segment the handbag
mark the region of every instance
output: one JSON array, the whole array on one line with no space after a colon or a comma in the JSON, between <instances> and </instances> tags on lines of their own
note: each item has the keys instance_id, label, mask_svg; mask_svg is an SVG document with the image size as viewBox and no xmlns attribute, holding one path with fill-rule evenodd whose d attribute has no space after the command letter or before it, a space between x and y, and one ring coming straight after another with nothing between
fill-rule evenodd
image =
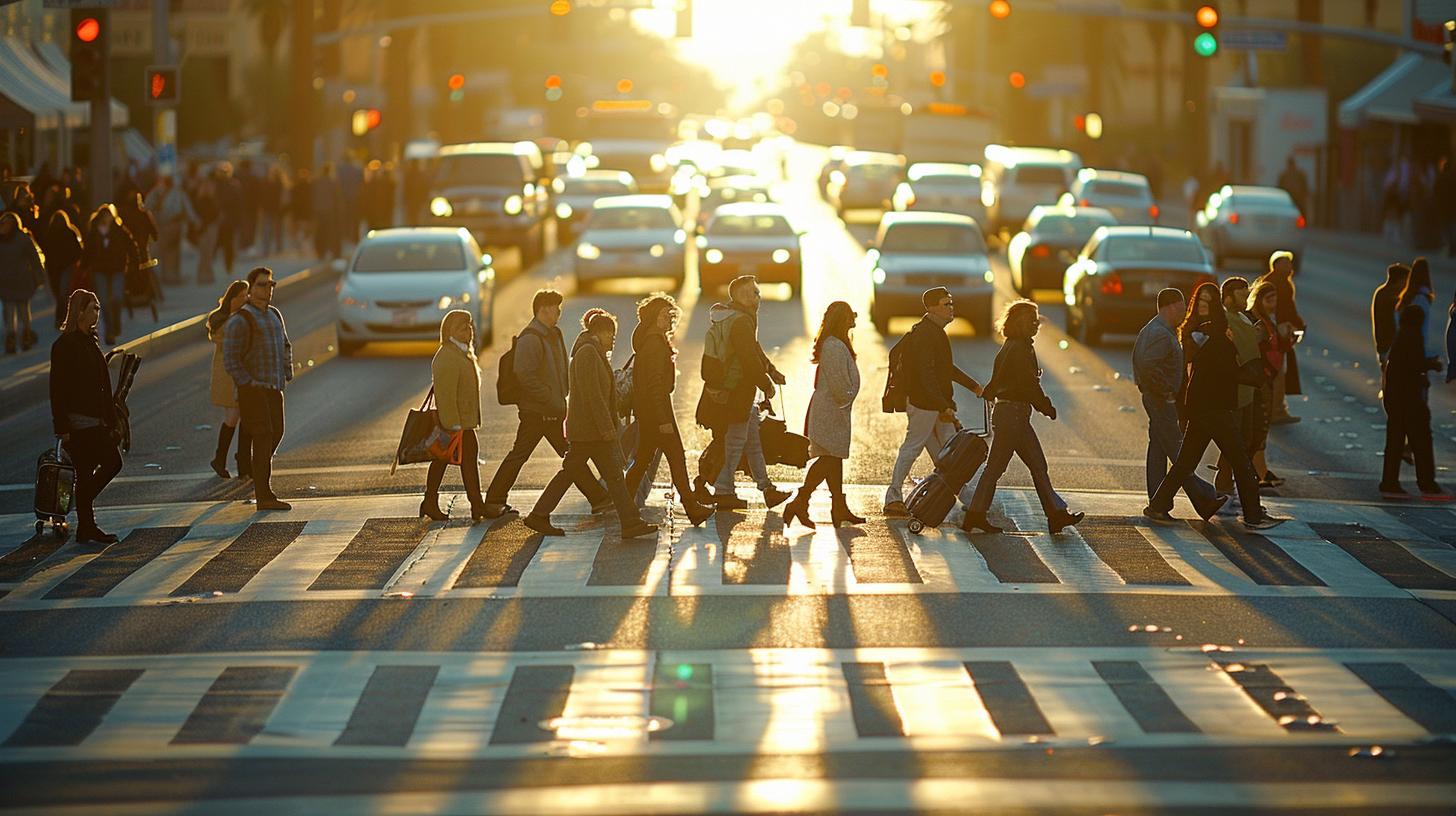
<instances>
[{"instance_id":1,"label":"handbag","mask_svg":"<svg viewBox=\"0 0 1456 816\"><path fill-rule=\"evenodd\" d=\"M808 462L809 441L806 436L787 431L785 421L781 416L787 412L781 410L778 416L770 416L760 420L760 439L766 463L770 465L780 464L803 468Z\"/></svg>"},{"instance_id":2,"label":"handbag","mask_svg":"<svg viewBox=\"0 0 1456 816\"><path fill-rule=\"evenodd\" d=\"M394 460L391 466L391 476L400 464L424 462L436 459L459 465L462 460L462 433L446 431L440 424L437 410L434 406L434 390L432 386L419 409L409 410Z\"/></svg>"}]
</instances>

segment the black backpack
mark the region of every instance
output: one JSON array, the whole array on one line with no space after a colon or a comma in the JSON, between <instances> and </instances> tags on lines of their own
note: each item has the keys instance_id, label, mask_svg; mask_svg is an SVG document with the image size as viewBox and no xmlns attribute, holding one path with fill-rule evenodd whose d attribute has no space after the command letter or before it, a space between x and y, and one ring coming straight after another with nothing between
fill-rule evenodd
<instances>
[{"instance_id":1,"label":"black backpack","mask_svg":"<svg viewBox=\"0 0 1456 816\"><path fill-rule=\"evenodd\" d=\"M540 337L544 346L547 337L538 330L528 326L521 334L512 338L510 349L503 354L499 362L496 389L498 403L502 405L518 405L522 395L520 380L515 371L515 356L519 339L527 332L531 332Z\"/></svg>"},{"instance_id":2,"label":"black backpack","mask_svg":"<svg viewBox=\"0 0 1456 816\"><path fill-rule=\"evenodd\" d=\"M888 355L888 371L885 389L882 398L882 412L887 413L907 412L908 400L907 375L904 356L911 351L913 331L901 337L890 349Z\"/></svg>"}]
</instances>

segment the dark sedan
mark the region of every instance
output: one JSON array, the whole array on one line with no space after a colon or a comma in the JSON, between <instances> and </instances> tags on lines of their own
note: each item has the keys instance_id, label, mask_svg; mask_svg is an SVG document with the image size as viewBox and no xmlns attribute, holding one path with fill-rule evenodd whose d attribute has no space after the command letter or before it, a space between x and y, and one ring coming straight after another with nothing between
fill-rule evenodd
<instances>
[{"instance_id":1,"label":"dark sedan","mask_svg":"<svg viewBox=\"0 0 1456 816\"><path fill-rule=\"evenodd\" d=\"M1023 297L1028 297L1036 289L1062 289L1064 275L1068 266L1075 262L1077 255L1098 228L1117 224L1114 215L1105 209L1090 207L1068 207L1044 205L1033 208L1022 230L1008 243L1007 254L1012 286Z\"/></svg>"},{"instance_id":2,"label":"dark sedan","mask_svg":"<svg viewBox=\"0 0 1456 816\"><path fill-rule=\"evenodd\" d=\"M1063 290L1067 311L1067 332L1088 345L1095 345L1104 333L1136 333L1155 314L1158 291L1167 287L1179 288L1187 298L1200 282L1216 282L1215 272L1201 241L1189 230L1166 227L1117 226L1098 228L1075 261L1066 271Z\"/></svg>"}]
</instances>

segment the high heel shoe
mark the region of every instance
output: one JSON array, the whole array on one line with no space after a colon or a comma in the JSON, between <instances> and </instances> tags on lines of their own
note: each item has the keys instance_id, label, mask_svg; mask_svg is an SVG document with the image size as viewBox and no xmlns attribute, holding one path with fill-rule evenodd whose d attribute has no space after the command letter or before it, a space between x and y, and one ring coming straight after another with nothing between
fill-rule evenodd
<instances>
[{"instance_id":1,"label":"high heel shoe","mask_svg":"<svg viewBox=\"0 0 1456 816\"><path fill-rule=\"evenodd\" d=\"M813 528L817 527L816 523L811 519L808 513L808 495L801 498L796 497L782 508L782 516L786 526L795 521L806 527Z\"/></svg>"},{"instance_id":2,"label":"high heel shoe","mask_svg":"<svg viewBox=\"0 0 1456 816\"><path fill-rule=\"evenodd\" d=\"M842 496L833 497L831 512L831 524L836 527L843 523L853 526L866 523L867 519L854 514L848 506L846 498Z\"/></svg>"},{"instance_id":3,"label":"high heel shoe","mask_svg":"<svg viewBox=\"0 0 1456 816\"><path fill-rule=\"evenodd\" d=\"M419 518L428 518L435 521L445 521L449 519L449 516L439 509L437 501L433 502L427 499L422 501L419 510Z\"/></svg>"},{"instance_id":4,"label":"high heel shoe","mask_svg":"<svg viewBox=\"0 0 1456 816\"><path fill-rule=\"evenodd\" d=\"M1085 518L1085 512L1073 512L1063 511L1052 517L1048 518L1049 530L1050 534L1057 534L1061 532L1063 528L1070 526L1074 526Z\"/></svg>"},{"instance_id":5,"label":"high heel shoe","mask_svg":"<svg viewBox=\"0 0 1456 816\"><path fill-rule=\"evenodd\" d=\"M1002 533L1003 529L991 523L984 512L973 512L967 509L961 527L965 532L972 533L979 531L987 533Z\"/></svg>"},{"instance_id":6,"label":"high heel shoe","mask_svg":"<svg viewBox=\"0 0 1456 816\"><path fill-rule=\"evenodd\" d=\"M690 501L684 504L684 511L691 525L695 527L699 526L709 519L714 515L715 511L713 507L703 505L695 502Z\"/></svg>"}]
</instances>

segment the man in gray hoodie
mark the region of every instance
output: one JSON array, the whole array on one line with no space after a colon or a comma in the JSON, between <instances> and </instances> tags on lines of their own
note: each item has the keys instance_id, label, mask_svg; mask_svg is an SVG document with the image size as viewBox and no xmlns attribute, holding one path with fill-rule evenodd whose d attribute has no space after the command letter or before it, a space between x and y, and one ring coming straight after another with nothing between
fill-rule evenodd
<instances>
[{"instance_id":1,"label":"man in gray hoodie","mask_svg":"<svg viewBox=\"0 0 1456 816\"><path fill-rule=\"evenodd\" d=\"M625 486L614 378L608 357L615 343L617 328L615 318L604 309L589 309L582 319L583 330L574 342L570 367L571 384L566 426L569 445L561 470L548 484L530 514L522 520L525 526L544 535L565 536L565 531L551 524L550 514L559 504L570 484L594 484L586 463L593 462L602 475L618 515L623 539L638 538L655 534L658 528L643 521Z\"/></svg>"},{"instance_id":2,"label":"man in gray hoodie","mask_svg":"<svg viewBox=\"0 0 1456 816\"><path fill-rule=\"evenodd\" d=\"M521 390L518 408L520 422L513 446L500 464L486 491L484 499L487 519L516 511L507 504L508 495L525 463L530 459L542 438L546 439L559 456L565 455L568 446L564 428L569 387L567 354L562 332L557 325L562 313L563 296L556 290L538 290L533 299L533 318L517 338L515 348L514 371ZM603 512L610 508L610 499L605 489L593 478L577 482L577 488L590 500L594 512Z\"/></svg>"}]
</instances>

